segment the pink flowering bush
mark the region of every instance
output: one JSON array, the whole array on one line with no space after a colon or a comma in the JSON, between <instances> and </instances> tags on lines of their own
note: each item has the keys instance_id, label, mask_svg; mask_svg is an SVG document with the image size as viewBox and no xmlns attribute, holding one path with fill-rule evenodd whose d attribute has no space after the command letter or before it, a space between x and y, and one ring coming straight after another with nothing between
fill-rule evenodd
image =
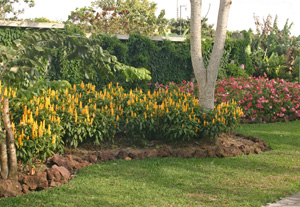
<instances>
[{"instance_id":1,"label":"pink flowering bush","mask_svg":"<svg viewBox=\"0 0 300 207\"><path fill-rule=\"evenodd\" d=\"M271 121L282 120L285 118L295 119L300 117L300 84L296 83L288 82L282 79L270 79L261 77L257 78L253 77L240 77L238 78L231 78L218 80L217 83L215 93L215 101L218 105L222 102L227 102L233 99L238 102L239 106L243 109L244 114L243 117L247 120L256 120L261 119L265 121ZM156 88L168 89L170 90L175 89L183 92L197 95L197 84L194 80L188 81L183 81L179 84L171 83L167 85L155 84Z\"/></svg>"}]
</instances>

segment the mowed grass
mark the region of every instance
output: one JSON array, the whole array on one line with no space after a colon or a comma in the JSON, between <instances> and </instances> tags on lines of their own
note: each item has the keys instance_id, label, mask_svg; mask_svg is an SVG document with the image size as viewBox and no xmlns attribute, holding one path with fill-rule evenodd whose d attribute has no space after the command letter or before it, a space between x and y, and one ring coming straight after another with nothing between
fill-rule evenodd
<instances>
[{"instance_id":1,"label":"mowed grass","mask_svg":"<svg viewBox=\"0 0 300 207\"><path fill-rule=\"evenodd\" d=\"M67 184L60 187L13 198L4 199L0 201L0 206L40 206L70 206L140 206L256 206L261 206L285 196L300 191L300 120L295 122L252 125L242 125L237 132L262 138L271 146L273 150L261 154L220 159L214 159L210 158L202 159L161 158L129 161L119 160L94 165L80 170L74 179Z\"/></svg>"}]
</instances>

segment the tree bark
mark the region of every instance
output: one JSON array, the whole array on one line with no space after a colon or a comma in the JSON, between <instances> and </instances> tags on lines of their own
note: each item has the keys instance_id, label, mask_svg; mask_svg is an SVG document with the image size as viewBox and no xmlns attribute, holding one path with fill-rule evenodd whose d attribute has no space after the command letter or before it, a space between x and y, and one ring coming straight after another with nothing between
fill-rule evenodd
<instances>
[{"instance_id":1,"label":"tree bark","mask_svg":"<svg viewBox=\"0 0 300 207\"><path fill-rule=\"evenodd\" d=\"M9 154L9 171L8 178L11 179L16 179L18 178L17 173L17 158L16 153L15 142L12 128L9 115L9 102L8 98L5 98L3 101L3 118L5 130L6 130L8 147L9 151L8 156Z\"/></svg>"},{"instance_id":2,"label":"tree bark","mask_svg":"<svg viewBox=\"0 0 300 207\"><path fill-rule=\"evenodd\" d=\"M0 126L0 136L1 142L0 147L0 151L1 169L1 178L3 179L7 179L8 177L8 165L7 148L7 142L6 137L3 133L2 127Z\"/></svg>"},{"instance_id":3,"label":"tree bark","mask_svg":"<svg viewBox=\"0 0 300 207\"><path fill-rule=\"evenodd\" d=\"M205 109L214 109L214 96L215 86L217 78L219 67L225 43L228 19L229 15L230 6L232 2L231 0L220 0L220 4L215 39L213 48L209 63L207 68L205 67L202 55L201 36L201 12L202 0L190 0L191 4L191 53L192 63L194 71L195 77L197 81L199 89L199 104Z\"/></svg>"}]
</instances>

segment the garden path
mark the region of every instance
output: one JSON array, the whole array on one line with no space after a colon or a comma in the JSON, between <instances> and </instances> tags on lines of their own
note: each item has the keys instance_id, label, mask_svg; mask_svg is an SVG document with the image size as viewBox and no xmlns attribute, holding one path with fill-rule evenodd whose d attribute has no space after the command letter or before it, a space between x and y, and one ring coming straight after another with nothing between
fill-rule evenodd
<instances>
[{"instance_id":1,"label":"garden path","mask_svg":"<svg viewBox=\"0 0 300 207\"><path fill-rule=\"evenodd\" d=\"M282 199L283 200L280 200L274 203L269 204L266 206L264 207L300 207L300 191L299 193L292 195Z\"/></svg>"}]
</instances>

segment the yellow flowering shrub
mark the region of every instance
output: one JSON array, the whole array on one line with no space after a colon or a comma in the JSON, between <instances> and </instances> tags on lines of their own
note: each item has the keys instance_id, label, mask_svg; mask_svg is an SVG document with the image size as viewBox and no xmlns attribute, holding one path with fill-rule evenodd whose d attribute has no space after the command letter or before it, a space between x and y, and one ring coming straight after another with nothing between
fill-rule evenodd
<instances>
[{"instance_id":1,"label":"yellow flowering shrub","mask_svg":"<svg viewBox=\"0 0 300 207\"><path fill-rule=\"evenodd\" d=\"M101 91L95 91L95 85L82 83L63 90L53 90L49 89L39 96L34 98L28 102L17 98L12 99L11 110L11 117L13 121L14 132L18 149L18 158L25 162L34 158L44 159L50 156L57 151L63 152L64 145L75 147L84 142L92 142L98 145L104 142L113 143L116 138L125 138L129 140L146 139L160 139L178 141L186 141L192 139L201 139L203 134L213 138L217 137L220 132L224 132L232 129L238 124L242 112L234 101L220 104L216 106L214 110L204 111L199 104L195 96L175 91L162 91L160 90L152 92L148 91L145 92L140 89L131 90L127 92L119 85L114 86L111 84Z\"/></svg>"}]
</instances>

